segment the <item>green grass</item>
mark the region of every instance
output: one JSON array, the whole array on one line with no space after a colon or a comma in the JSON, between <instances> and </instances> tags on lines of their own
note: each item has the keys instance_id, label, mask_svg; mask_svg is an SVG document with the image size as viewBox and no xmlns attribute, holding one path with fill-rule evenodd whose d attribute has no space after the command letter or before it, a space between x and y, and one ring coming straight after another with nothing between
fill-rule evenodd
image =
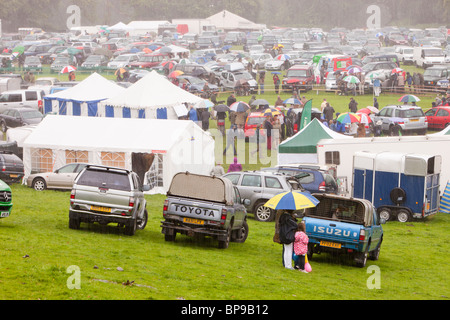
<instances>
[{"instance_id":1,"label":"green grass","mask_svg":"<svg viewBox=\"0 0 450 320\"><path fill-rule=\"evenodd\" d=\"M390 222L383 226L385 234L379 261L368 261L368 266L375 265L379 267L381 289L371 289L366 286L369 275L366 268L355 268L349 259L323 254L314 256L311 262L313 271L309 274L283 268L281 260L282 246L272 241L274 223L260 223L249 217L250 235L244 244L231 243L228 249L220 250L212 239L197 240L178 234L175 242L165 242L161 229L163 195L148 196L149 221L145 230L138 230L135 236L126 236L114 225L105 226L82 224L80 230L68 229L69 192L51 191L38 192L21 185L12 185L14 205L12 215L0 221L0 300L174 300L179 299L196 300L234 300L365 299L382 300L405 299L448 300L450 296L448 281L449 224L450 215L441 213L424 221L406 223ZM66 282L71 275L65 271L72 265L79 266L81 273L81 289L69 289ZM128 282L134 281L132 285L123 285Z\"/></svg>"}]
</instances>

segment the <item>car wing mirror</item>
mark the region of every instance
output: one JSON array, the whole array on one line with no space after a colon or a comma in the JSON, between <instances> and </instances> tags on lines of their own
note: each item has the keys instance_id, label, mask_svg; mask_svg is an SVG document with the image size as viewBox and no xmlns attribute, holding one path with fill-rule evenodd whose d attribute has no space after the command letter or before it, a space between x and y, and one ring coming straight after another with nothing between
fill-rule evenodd
<instances>
[{"instance_id":1,"label":"car wing mirror","mask_svg":"<svg viewBox=\"0 0 450 320\"><path fill-rule=\"evenodd\" d=\"M241 203L247 206L249 206L251 202L250 199L243 199L242 198Z\"/></svg>"},{"instance_id":2,"label":"car wing mirror","mask_svg":"<svg viewBox=\"0 0 450 320\"><path fill-rule=\"evenodd\" d=\"M148 191L150 190L150 185L143 185L142 187L142 191L145 191L143 192Z\"/></svg>"}]
</instances>

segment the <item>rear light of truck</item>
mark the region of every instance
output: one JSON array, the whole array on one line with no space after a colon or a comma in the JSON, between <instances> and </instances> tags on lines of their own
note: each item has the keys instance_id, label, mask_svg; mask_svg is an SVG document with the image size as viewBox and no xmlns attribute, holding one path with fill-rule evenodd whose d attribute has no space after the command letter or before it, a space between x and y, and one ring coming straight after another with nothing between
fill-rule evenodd
<instances>
[{"instance_id":1,"label":"rear light of truck","mask_svg":"<svg viewBox=\"0 0 450 320\"><path fill-rule=\"evenodd\" d=\"M362 228L360 232L359 239L360 241L364 241L365 239L365 230L363 229Z\"/></svg>"},{"instance_id":2,"label":"rear light of truck","mask_svg":"<svg viewBox=\"0 0 450 320\"><path fill-rule=\"evenodd\" d=\"M163 216L165 216L167 212L168 208L168 200L167 198L164 202L163 209Z\"/></svg>"},{"instance_id":3,"label":"rear light of truck","mask_svg":"<svg viewBox=\"0 0 450 320\"><path fill-rule=\"evenodd\" d=\"M135 199L134 197L130 197L129 200L129 205L130 209L129 207L128 213L131 214L133 210L135 203Z\"/></svg>"},{"instance_id":4,"label":"rear light of truck","mask_svg":"<svg viewBox=\"0 0 450 320\"><path fill-rule=\"evenodd\" d=\"M70 196L70 204L72 205L74 203L75 195L76 194L75 189L72 189Z\"/></svg>"},{"instance_id":5,"label":"rear light of truck","mask_svg":"<svg viewBox=\"0 0 450 320\"><path fill-rule=\"evenodd\" d=\"M43 112L43 100L38 100L38 109L42 114Z\"/></svg>"},{"instance_id":6,"label":"rear light of truck","mask_svg":"<svg viewBox=\"0 0 450 320\"><path fill-rule=\"evenodd\" d=\"M227 215L227 211L226 209L222 209L221 213L221 217L220 222L223 226L224 225L226 220Z\"/></svg>"},{"instance_id":7,"label":"rear light of truck","mask_svg":"<svg viewBox=\"0 0 450 320\"><path fill-rule=\"evenodd\" d=\"M326 190L326 186L325 181L322 181L319 185L319 191L325 192Z\"/></svg>"}]
</instances>

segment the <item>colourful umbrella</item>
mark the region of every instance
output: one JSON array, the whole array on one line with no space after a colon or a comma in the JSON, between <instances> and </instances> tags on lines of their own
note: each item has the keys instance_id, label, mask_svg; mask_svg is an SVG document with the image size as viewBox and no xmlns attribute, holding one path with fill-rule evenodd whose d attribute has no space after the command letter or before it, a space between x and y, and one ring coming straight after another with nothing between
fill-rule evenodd
<instances>
[{"instance_id":1,"label":"colourful umbrella","mask_svg":"<svg viewBox=\"0 0 450 320\"><path fill-rule=\"evenodd\" d=\"M275 57L276 60L281 60L281 61L285 60L289 60L290 58L290 56L286 54L281 54Z\"/></svg>"},{"instance_id":2,"label":"colourful umbrella","mask_svg":"<svg viewBox=\"0 0 450 320\"><path fill-rule=\"evenodd\" d=\"M274 117L273 116L281 114L282 113L278 110L273 108L268 108L264 110L263 115L266 116L270 116Z\"/></svg>"},{"instance_id":3,"label":"colourful umbrella","mask_svg":"<svg viewBox=\"0 0 450 320\"><path fill-rule=\"evenodd\" d=\"M403 69L396 67L398 68L394 68L391 72L391 74L395 73L399 73L403 72Z\"/></svg>"},{"instance_id":4,"label":"colourful umbrella","mask_svg":"<svg viewBox=\"0 0 450 320\"><path fill-rule=\"evenodd\" d=\"M356 84L360 83L360 82L359 78L358 78L354 76L347 76L345 77L344 77L342 81L350 83L354 83Z\"/></svg>"},{"instance_id":5,"label":"colourful umbrella","mask_svg":"<svg viewBox=\"0 0 450 320\"><path fill-rule=\"evenodd\" d=\"M353 74L360 73L362 72L362 68L360 66L352 65L347 68L348 74Z\"/></svg>"},{"instance_id":6,"label":"colourful umbrella","mask_svg":"<svg viewBox=\"0 0 450 320\"><path fill-rule=\"evenodd\" d=\"M119 73L121 75L127 72L128 70L125 68L120 68L116 70L115 73L116 77Z\"/></svg>"},{"instance_id":7,"label":"colourful umbrella","mask_svg":"<svg viewBox=\"0 0 450 320\"><path fill-rule=\"evenodd\" d=\"M240 112L244 112L251 108L250 107L247 103L246 103L242 101L238 101L230 105L230 109L231 111Z\"/></svg>"},{"instance_id":8,"label":"colourful umbrella","mask_svg":"<svg viewBox=\"0 0 450 320\"><path fill-rule=\"evenodd\" d=\"M368 114L373 113L377 114L379 111L380 110L375 107L371 106L368 106L359 110L358 111L357 113L363 113Z\"/></svg>"},{"instance_id":9,"label":"colourful umbrella","mask_svg":"<svg viewBox=\"0 0 450 320\"><path fill-rule=\"evenodd\" d=\"M288 104L301 105L302 103L301 101L295 98L289 98L285 100L284 99L283 104Z\"/></svg>"},{"instance_id":10,"label":"colourful umbrella","mask_svg":"<svg viewBox=\"0 0 450 320\"><path fill-rule=\"evenodd\" d=\"M64 67L60 72L61 73L69 73L77 70L76 69L74 66L69 65L69 66Z\"/></svg>"},{"instance_id":11,"label":"colourful umbrella","mask_svg":"<svg viewBox=\"0 0 450 320\"><path fill-rule=\"evenodd\" d=\"M315 197L310 194L306 192L294 191L289 192L284 192L276 195L267 201L264 205L265 206L273 210L299 210L307 208L315 207L320 202Z\"/></svg>"},{"instance_id":12,"label":"colourful umbrella","mask_svg":"<svg viewBox=\"0 0 450 320\"><path fill-rule=\"evenodd\" d=\"M343 124L348 123L355 123L360 122L360 117L358 114L349 112L348 112L340 114L337 118L337 121Z\"/></svg>"},{"instance_id":13,"label":"colourful umbrella","mask_svg":"<svg viewBox=\"0 0 450 320\"><path fill-rule=\"evenodd\" d=\"M169 61L165 61L161 63L162 66L167 69L171 70L177 63L175 61L171 61L171 60Z\"/></svg>"},{"instance_id":14,"label":"colourful umbrella","mask_svg":"<svg viewBox=\"0 0 450 320\"><path fill-rule=\"evenodd\" d=\"M368 124L372 122L372 120L367 114L363 113L358 113L356 114L360 117L360 121L359 122L364 124Z\"/></svg>"},{"instance_id":15,"label":"colourful umbrella","mask_svg":"<svg viewBox=\"0 0 450 320\"><path fill-rule=\"evenodd\" d=\"M398 101L401 102L408 102L406 103L413 102L417 102L421 100L416 96L414 95L402 95L404 96L400 97Z\"/></svg>"},{"instance_id":16,"label":"colourful umbrella","mask_svg":"<svg viewBox=\"0 0 450 320\"><path fill-rule=\"evenodd\" d=\"M176 70L172 72L171 72L168 77L171 78L175 78L183 74L184 74L184 72L180 70Z\"/></svg>"},{"instance_id":17,"label":"colourful umbrella","mask_svg":"<svg viewBox=\"0 0 450 320\"><path fill-rule=\"evenodd\" d=\"M12 52L14 53L16 52L22 54L24 53L25 49L23 46L17 46L13 48Z\"/></svg>"}]
</instances>

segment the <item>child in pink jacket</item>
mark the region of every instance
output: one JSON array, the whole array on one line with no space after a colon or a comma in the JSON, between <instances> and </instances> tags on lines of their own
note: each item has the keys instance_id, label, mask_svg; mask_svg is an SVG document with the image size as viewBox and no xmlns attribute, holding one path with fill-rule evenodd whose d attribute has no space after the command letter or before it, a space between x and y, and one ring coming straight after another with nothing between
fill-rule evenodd
<instances>
[{"instance_id":1,"label":"child in pink jacket","mask_svg":"<svg viewBox=\"0 0 450 320\"><path fill-rule=\"evenodd\" d=\"M305 256L307 253L308 247L308 243L309 239L305 232L306 230L305 225L303 222L299 222L301 223L298 223L298 228L296 233L295 234L294 249L294 253L298 256L298 260L295 263L294 269L300 269L298 270L305 272Z\"/></svg>"}]
</instances>

